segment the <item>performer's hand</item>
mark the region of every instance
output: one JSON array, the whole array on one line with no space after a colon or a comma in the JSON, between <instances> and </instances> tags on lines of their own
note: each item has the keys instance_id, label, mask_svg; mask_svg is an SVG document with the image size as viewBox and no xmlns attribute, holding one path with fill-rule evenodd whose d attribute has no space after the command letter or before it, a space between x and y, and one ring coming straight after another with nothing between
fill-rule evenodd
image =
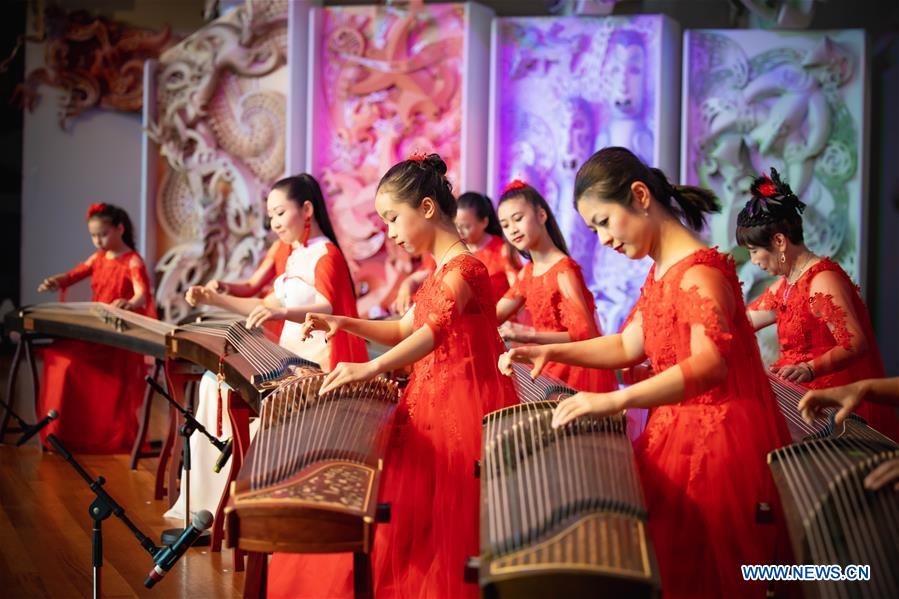
<instances>
[{"instance_id":1,"label":"performer's hand","mask_svg":"<svg viewBox=\"0 0 899 599\"><path fill-rule=\"evenodd\" d=\"M253 309L247 317L245 325L248 330L261 325L266 321L271 320L285 320L287 313L286 308L280 307L271 307L261 304Z\"/></svg>"},{"instance_id":2,"label":"performer's hand","mask_svg":"<svg viewBox=\"0 0 899 599\"><path fill-rule=\"evenodd\" d=\"M211 290L203 286L192 286L186 291L185 298L190 305L195 307L201 305L212 303L216 294Z\"/></svg>"},{"instance_id":3,"label":"performer's hand","mask_svg":"<svg viewBox=\"0 0 899 599\"><path fill-rule=\"evenodd\" d=\"M319 313L307 313L306 318L302 326L300 333L301 340L307 340L313 331L325 331L325 336L326 340L330 340L342 327L342 317L329 314Z\"/></svg>"},{"instance_id":4,"label":"performer's hand","mask_svg":"<svg viewBox=\"0 0 899 599\"><path fill-rule=\"evenodd\" d=\"M851 413L857 409L869 392L869 386L863 381L858 381L844 386L813 390L806 393L800 400L797 407L804 420L811 424L817 418L821 416L824 408L829 407L835 407L840 408L835 415L835 422L840 425Z\"/></svg>"},{"instance_id":5,"label":"performer's hand","mask_svg":"<svg viewBox=\"0 0 899 599\"><path fill-rule=\"evenodd\" d=\"M131 310L133 307L129 301L122 298L118 298L109 304L114 308L118 308L126 310Z\"/></svg>"},{"instance_id":6,"label":"performer's hand","mask_svg":"<svg viewBox=\"0 0 899 599\"><path fill-rule=\"evenodd\" d=\"M806 363L798 363L800 364L787 365L779 367L771 367L770 370L782 378L795 383L802 383L812 380L812 370Z\"/></svg>"},{"instance_id":7,"label":"performer's hand","mask_svg":"<svg viewBox=\"0 0 899 599\"><path fill-rule=\"evenodd\" d=\"M533 341L535 329L531 327L518 323L506 321L499 328L499 332L503 340L513 342L529 343Z\"/></svg>"},{"instance_id":8,"label":"performer's hand","mask_svg":"<svg viewBox=\"0 0 899 599\"><path fill-rule=\"evenodd\" d=\"M204 287L216 293L229 294L229 289L228 284L224 282L217 279L213 279L208 281Z\"/></svg>"},{"instance_id":9,"label":"performer's hand","mask_svg":"<svg viewBox=\"0 0 899 599\"><path fill-rule=\"evenodd\" d=\"M513 376L512 362L516 362L531 365L532 367L530 374L533 379L539 376L548 360L548 352L545 346L536 345L534 346L524 346L514 348L502 354L499 359L498 366L500 372L508 376Z\"/></svg>"},{"instance_id":10,"label":"performer's hand","mask_svg":"<svg viewBox=\"0 0 899 599\"><path fill-rule=\"evenodd\" d=\"M552 427L557 428L563 426L578 417L587 414L593 414L599 416L606 416L621 412L624 408L622 394L617 391L606 393L600 393L580 392L567 398L560 402L553 412Z\"/></svg>"},{"instance_id":11,"label":"performer's hand","mask_svg":"<svg viewBox=\"0 0 899 599\"><path fill-rule=\"evenodd\" d=\"M319 391L319 395L323 395L346 384L368 380L380 374L372 361L361 363L351 363L339 362L331 372L327 374Z\"/></svg>"},{"instance_id":12,"label":"performer's hand","mask_svg":"<svg viewBox=\"0 0 899 599\"><path fill-rule=\"evenodd\" d=\"M895 481L894 490L899 492L899 458L893 458L882 463L868 474L864 481L865 488L875 491Z\"/></svg>"},{"instance_id":13,"label":"performer's hand","mask_svg":"<svg viewBox=\"0 0 899 599\"><path fill-rule=\"evenodd\" d=\"M390 307L391 312L395 314L402 315L406 313L411 307L413 302L414 286L412 281L408 278L399 285L399 287L395 298Z\"/></svg>"},{"instance_id":14,"label":"performer's hand","mask_svg":"<svg viewBox=\"0 0 899 599\"><path fill-rule=\"evenodd\" d=\"M55 275L45 278L37 288L37 292L45 292L56 291L60 289L60 283L61 277Z\"/></svg>"}]
</instances>

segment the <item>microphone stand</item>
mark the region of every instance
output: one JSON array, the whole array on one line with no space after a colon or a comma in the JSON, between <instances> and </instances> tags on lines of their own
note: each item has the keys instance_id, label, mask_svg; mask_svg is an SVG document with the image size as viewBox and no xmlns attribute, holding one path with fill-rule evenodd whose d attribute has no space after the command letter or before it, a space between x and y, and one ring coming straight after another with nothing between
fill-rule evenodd
<instances>
[{"instance_id":1,"label":"microphone stand","mask_svg":"<svg viewBox=\"0 0 899 599\"><path fill-rule=\"evenodd\" d=\"M154 558L160 550L147 536L143 534L125 514L125 510L107 493L103 486L106 482L106 478L99 476L95 481L75 459L56 436L50 433L46 439L55 449L78 473L87 483L97 497L90 505L88 511L93 522L92 535L93 595L93 599L100 599L102 591L102 576L101 569L103 564L102 521L113 515L117 516L137 538L143 548Z\"/></svg>"},{"instance_id":2,"label":"microphone stand","mask_svg":"<svg viewBox=\"0 0 899 599\"><path fill-rule=\"evenodd\" d=\"M16 432L27 433L29 429L31 429L32 425L30 425L14 411L11 405L7 403L4 399L0 399L0 404L4 409L8 416L3 418L4 422L3 433L3 437L0 437L0 444L3 444L3 438L7 434ZM9 428L8 430L5 426L6 418L11 415L19 425L19 431Z\"/></svg>"},{"instance_id":3,"label":"microphone stand","mask_svg":"<svg viewBox=\"0 0 899 599\"><path fill-rule=\"evenodd\" d=\"M191 459L190 438L194 431L199 431L221 452L225 451L227 444L210 434L202 424L194 418L192 414L171 397L163 387L151 376L147 376L146 381L160 395L179 411L184 418L184 422L179 429L179 435L183 436L182 447L182 458L184 473L182 484L182 493L185 499L184 518L184 528L172 528L164 530L161 536L161 542L166 545L170 545L176 542L190 525L191 516L190 511L190 483ZM203 532L192 545L195 546L208 546L212 539L208 532Z\"/></svg>"}]
</instances>

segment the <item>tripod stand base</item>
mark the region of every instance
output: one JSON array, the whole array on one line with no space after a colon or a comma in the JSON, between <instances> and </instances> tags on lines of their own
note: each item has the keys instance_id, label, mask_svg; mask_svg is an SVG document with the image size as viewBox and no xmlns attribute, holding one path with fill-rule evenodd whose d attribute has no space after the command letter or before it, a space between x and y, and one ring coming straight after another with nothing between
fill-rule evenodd
<instances>
[{"instance_id":1,"label":"tripod stand base","mask_svg":"<svg viewBox=\"0 0 899 599\"><path fill-rule=\"evenodd\" d=\"M172 545L179 539L184 532L185 528L173 528L164 530L161 536L161 542L165 545ZM207 530L202 533L190 547L209 546L211 542L211 533Z\"/></svg>"}]
</instances>

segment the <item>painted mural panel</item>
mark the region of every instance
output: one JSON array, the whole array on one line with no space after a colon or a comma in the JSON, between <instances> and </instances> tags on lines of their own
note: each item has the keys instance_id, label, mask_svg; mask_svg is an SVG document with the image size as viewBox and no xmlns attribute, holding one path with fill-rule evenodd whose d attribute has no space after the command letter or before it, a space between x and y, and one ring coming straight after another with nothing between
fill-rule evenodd
<instances>
[{"instance_id":1,"label":"painted mural panel","mask_svg":"<svg viewBox=\"0 0 899 599\"><path fill-rule=\"evenodd\" d=\"M603 331L617 330L638 296L649 265L647 261L634 262L598 244L596 238L583 223L573 205L573 188L576 170L594 151L609 145L627 146L649 164L672 171L676 162L676 126L679 109L676 78L663 83L677 68L677 41L670 23L660 16L596 18L563 17L503 18L494 22L494 89L491 149L493 164L490 192L496 197L507 182L515 177L528 181L543 193L557 217L573 257L580 263L595 298Z\"/></svg>"}]
</instances>

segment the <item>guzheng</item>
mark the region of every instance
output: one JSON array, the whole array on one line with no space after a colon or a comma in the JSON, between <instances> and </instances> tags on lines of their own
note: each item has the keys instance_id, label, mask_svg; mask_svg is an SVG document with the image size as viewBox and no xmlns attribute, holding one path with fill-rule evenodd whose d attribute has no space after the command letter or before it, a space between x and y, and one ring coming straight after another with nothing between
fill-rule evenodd
<instances>
[{"instance_id":1,"label":"guzheng","mask_svg":"<svg viewBox=\"0 0 899 599\"><path fill-rule=\"evenodd\" d=\"M479 581L484 597L545 597L585 595L600 596L657 597L660 581L647 529L647 514L624 415L609 417L582 416L563 428L551 428L552 408L575 391L546 376L532 381L527 369L515 364L516 378L523 404L488 414L484 419L482 460L480 467L481 491L481 554L479 558Z\"/></svg>"},{"instance_id":2,"label":"guzheng","mask_svg":"<svg viewBox=\"0 0 899 599\"><path fill-rule=\"evenodd\" d=\"M851 416L839 426L833 420L834 409L829 410L812 425L801 419L796 407L806 388L772 377L772 386L797 442L769 453L768 461L780 495L797 564L840 565L870 565L870 580L857 582L839 581L803 582L804 595L810 598L854 598L899 597L899 494L890 483L877 491L866 490L862 482L872 470L887 460L899 459L899 445L867 425L862 418Z\"/></svg>"},{"instance_id":3,"label":"guzheng","mask_svg":"<svg viewBox=\"0 0 899 599\"><path fill-rule=\"evenodd\" d=\"M284 383L262 401L259 429L252 443L236 480L232 483L230 499L226 508L226 539L229 546L253 552L327 553L332 552L355 552L358 571L360 557L365 561L365 568L357 576L370 577L368 559L378 513L377 498L384 454L393 413L398 400L397 383L381 379L347 385L320 396L319 392L325 374L296 377Z\"/></svg>"},{"instance_id":4,"label":"guzheng","mask_svg":"<svg viewBox=\"0 0 899 599\"><path fill-rule=\"evenodd\" d=\"M71 302L67 303L48 303L24 307L6 316L4 325L6 330L41 337L77 339L111 346L163 359L165 355L165 337L175 329L174 325L98 302Z\"/></svg>"},{"instance_id":5,"label":"guzheng","mask_svg":"<svg viewBox=\"0 0 899 599\"><path fill-rule=\"evenodd\" d=\"M313 374L319 372L318 365L302 358L267 337L263 328L246 329L245 321L229 319L206 321L182 325L165 339L167 354L170 359L185 361L215 373L221 372L225 382L237 391L254 411L258 414L262 398L273 391L284 378L302 374Z\"/></svg>"}]
</instances>

